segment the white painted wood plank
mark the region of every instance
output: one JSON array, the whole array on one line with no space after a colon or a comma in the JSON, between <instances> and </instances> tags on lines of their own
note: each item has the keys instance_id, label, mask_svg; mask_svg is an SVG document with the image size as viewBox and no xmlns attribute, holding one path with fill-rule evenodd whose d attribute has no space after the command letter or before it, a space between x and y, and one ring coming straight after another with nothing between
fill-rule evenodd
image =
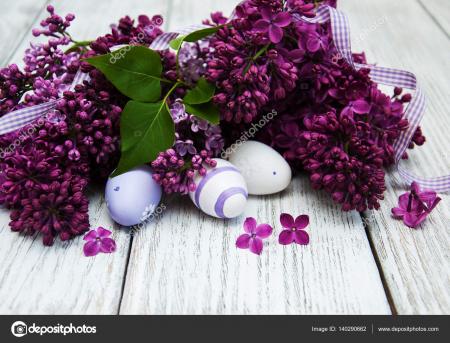
<instances>
[{"instance_id":1,"label":"white painted wood plank","mask_svg":"<svg viewBox=\"0 0 450 343\"><path fill-rule=\"evenodd\" d=\"M46 4L48 0L19 0L12 6L11 2L5 1L0 1L0 65L1 67L5 66L12 53L15 51L25 34L31 30L31 24L36 21L36 16Z\"/></svg>"},{"instance_id":2,"label":"white painted wood plank","mask_svg":"<svg viewBox=\"0 0 450 343\"><path fill-rule=\"evenodd\" d=\"M168 210L157 222L151 223L134 238L121 309L121 314L339 314L359 313L388 314L390 310L359 214L344 214L331 203L327 196L311 190L305 177L299 177L284 194L268 197L254 197L250 199L245 215L235 220L223 221L210 218L197 210L187 198L175 203L166 204ZM225 15L229 15L238 1L219 2L210 0L190 1L175 0L172 5L173 15L170 25L171 29L196 23L207 17L211 11L222 10ZM235 248L235 240L242 232L242 223L246 216L253 216L274 226L276 230L260 258ZM276 242L280 231L279 216L283 211L297 215L305 213L311 215L311 244L307 247L282 247Z\"/></svg>"},{"instance_id":3,"label":"white painted wood plank","mask_svg":"<svg viewBox=\"0 0 450 343\"><path fill-rule=\"evenodd\" d=\"M324 194L313 191L306 177L295 178L289 189L282 194L268 197L251 197L244 216L230 221L217 220L200 213L187 198L180 202L166 204L167 209L161 218L140 231L134 238L121 309L121 314L389 314L390 310L359 214L343 214ZM275 229L273 236L266 241L262 257L235 248L235 240L243 232L242 223L246 216L253 216L261 223L270 223ZM283 211L294 215L309 214L311 223L308 229L311 239L310 245L305 247L295 246L284 247L278 244L278 235L282 229L278 218Z\"/></svg>"},{"instance_id":4,"label":"white painted wood plank","mask_svg":"<svg viewBox=\"0 0 450 343\"><path fill-rule=\"evenodd\" d=\"M80 237L71 242L63 244L58 243L51 248L44 247L39 238L35 240L11 232L8 226L9 214L4 209L0 213L0 304L0 314L118 314L124 276L126 271L130 240L128 232L119 229L108 217L102 195L103 191L100 187L92 198L90 208L91 224L93 228L100 226L114 230L114 238L117 244L117 252L110 255L100 255L94 258L83 257L82 249L84 241ZM77 40L91 39L107 32L110 24L118 21L122 16L129 14L134 17L141 13L153 14L166 12L167 3L153 0L144 4L141 0L126 1L114 0L92 2L63 0L65 1L53 1L58 13L65 14L69 12L75 13L77 17L70 31ZM20 61L31 37L29 34L12 59L16 62ZM39 21L46 15L43 11L38 17Z\"/></svg>"},{"instance_id":5,"label":"white painted wood plank","mask_svg":"<svg viewBox=\"0 0 450 343\"><path fill-rule=\"evenodd\" d=\"M113 236L117 244L117 252L113 254L102 254L92 258L86 258L83 254L83 247L84 241L80 238L66 243L56 242L54 246L50 248L44 247L41 242L41 237L33 238L11 232L8 226L8 213L2 209L0 213L0 256L1 260L0 269L0 314L116 314L118 310L122 282L125 271L130 237L126 231L117 229L109 218L99 191L97 195L92 197L90 206L91 226L96 227L115 228Z\"/></svg>"},{"instance_id":6,"label":"white painted wood plank","mask_svg":"<svg viewBox=\"0 0 450 343\"><path fill-rule=\"evenodd\" d=\"M365 50L370 61L384 66L401 68L415 72L428 96L428 109L422 125L428 140L426 145L410 153L411 160L404 164L421 176L438 176L450 173L450 160L448 136L450 125L448 110L450 103L450 89L448 81L450 74L450 61L448 57L450 43L445 35L428 16L418 3L406 0L397 1L382 0L376 1L342 1L342 8L348 12L357 47ZM377 213L369 225L369 232L381 263L382 269L396 308L399 314L447 314L450 310L449 232L450 196L442 195L443 201L419 230L411 230L404 226L401 221L394 220L390 213L391 208L397 205L398 196L406 191L390 175L387 179L389 187L381 211ZM357 39L357 32L368 32L363 39ZM387 20L379 20L387 15Z\"/></svg>"},{"instance_id":7,"label":"white painted wood plank","mask_svg":"<svg viewBox=\"0 0 450 343\"><path fill-rule=\"evenodd\" d=\"M426 9L437 23L444 29L448 37L450 37L450 1L444 0L418 0L422 6Z\"/></svg>"}]
</instances>

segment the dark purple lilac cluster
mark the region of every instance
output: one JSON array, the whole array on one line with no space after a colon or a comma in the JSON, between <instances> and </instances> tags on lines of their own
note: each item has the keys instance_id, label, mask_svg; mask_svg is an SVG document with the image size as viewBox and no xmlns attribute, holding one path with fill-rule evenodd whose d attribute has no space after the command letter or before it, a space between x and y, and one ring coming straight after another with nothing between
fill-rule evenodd
<instances>
[{"instance_id":1,"label":"dark purple lilac cluster","mask_svg":"<svg viewBox=\"0 0 450 343\"><path fill-rule=\"evenodd\" d=\"M183 45L177 62L176 56L170 49L160 52L163 68L162 78L174 82L182 82L190 88L203 76L217 87L213 100L221 112L221 126L215 126L188 113L182 100L186 93L186 87L178 87L167 101L175 125L176 139L173 146L160 154L152 163L154 178L167 193L185 194L195 189L194 176L206 174L206 168L216 166L213 157L219 156L225 146L266 113L276 110L279 114L259 134L258 138L280 151L293 167L308 172L314 189L324 189L346 211L378 208L385 190L384 169L394 163L394 142L409 125L404 116L405 104L411 101L411 95L396 87L392 96L385 95L372 80L367 69L356 71L341 58L333 43L329 24L314 24L296 20L298 16L314 17L318 2L336 6L336 0L246 0L236 8L234 17L229 20L220 13L214 13L208 24L221 26L217 33L202 41ZM102 73L82 59L108 53L115 47L127 44L149 46L161 33L162 16L139 16L136 23L127 16L111 27L111 32L90 42L75 41L67 31L74 18L71 14L61 18L48 6L49 17L32 34L49 37L48 43L32 44L25 54L23 70L14 64L0 70L0 116L21 108L56 100L56 108L39 120L17 131L0 137L0 203L11 210L11 230L29 234L42 233L45 245L51 245L56 237L67 240L88 230L89 222L86 188L93 179L104 180L116 166L119 158L120 115L128 99L117 91ZM79 70L89 74L90 79L71 88L74 77ZM423 144L425 140L419 127L409 148ZM364 54L354 54L355 62L366 63Z\"/></svg>"},{"instance_id":2,"label":"dark purple lilac cluster","mask_svg":"<svg viewBox=\"0 0 450 343\"><path fill-rule=\"evenodd\" d=\"M248 0L238 6L230 25L223 27L211 41L214 51L208 65L209 80L216 82L218 90L214 100L220 108L227 132L236 132L246 126L241 123L250 123L258 120L263 113L276 109L279 114L260 134L259 138L280 151L293 167L307 171L314 189L325 189L345 211L355 210L377 209L385 191L384 168L394 163L393 143L408 126L408 121L404 117L404 104L411 100L411 94L402 95L403 89L396 88L392 97L382 93L371 79L367 68L356 71L343 60L332 42L330 24L314 24L293 19L297 14L308 17L314 16L314 1ZM425 140L419 128L411 144L423 144ZM354 54L355 60L360 63L366 63L364 54ZM335 7L336 1L322 1ZM213 20L221 17L214 15Z\"/></svg>"},{"instance_id":3,"label":"dark purple lilac cluster","mask_svg":"<svg viewBox=\"0 0 450 343\"><path fill-rule=\"evenodd\" d=\"M0 137L1 150L0 171L0 203L11 210L11 230L31 235L42 233L44 245L52 245L56 236L64 241L81 234L89 229L88 202L86 188L90 181L107 177L117 164L119 153L119 131L120 115L126 100L105 78L102 74L80 61L82 57L103 53L114 45L127 44L142 37L145 45L163 32L146 17L140 17L137 27L127 16L112 29L112 33L102 37L91 43L80 44L72 51L67 52L68 44L77 44L66 31L74 17L70 14L63 18L54 13L53 6L48 6L50 16L41 23L42 28L33 30L34 36L43 35L49 37L49 42L41 44L32 44L25 54L23 71L16 64L0 70L0 115L22 108L57 99L56 108L42 118L18 131ZM70 92L69 87L80 68L89 74L90 80L77 85Z\"/></svg>"},{"instance_id":4,"label":"dark purple lilac cluster","mask_svg":"<svg viewBox=\"0 0 450 343\"><path fill-rule=\"evenodd\" d=\"M120 115L128 99L117 91L103 74L82 59L107 53L114 47L126 44L149 46L163 32L160 28L164 19L158 15L151 18L141 15L136 23L129 17L122 18L117 25L113 25L111 32L91 42L79 42L74 40L67 31L74 17L71 13L63 18L55 13L53 7L48 6L49 17L41 22L41 28L32 30L34 36L42 35L49 38L48 42L40 44L31 44L24 57L25 66L22 70L15 64L0 70L0 116L18 109L56 100L56 108L39 120L17 131L0 137L1 158L0 163L0 204L11 210L11 230L31 235L41 232L45 245L52 245L56 236L64 241L83 233L89 229L88 204L85 187L93 180L105 180L117 165L120 156ZM155 170L155 180L159 182L167 193L175 192L185 194L194 187L192 180L195 172L205 173L207 166L214 167L216 162L211 159L220 153L224 144L219 126L214 126L187 113L180 98L185 95L185 89L179 87L171 99L172 115L177 128L176 141L172 149L160 155L152 164ZM184 82L194 84L206 71L206 58L210 48L198 43L184 46L180 59ZM175 54L168 50L160 52L163 64L163 77L173 82L178 80ZM78 70L89 74L90 79L70 88Z\"/></svg>"}]
</instances>

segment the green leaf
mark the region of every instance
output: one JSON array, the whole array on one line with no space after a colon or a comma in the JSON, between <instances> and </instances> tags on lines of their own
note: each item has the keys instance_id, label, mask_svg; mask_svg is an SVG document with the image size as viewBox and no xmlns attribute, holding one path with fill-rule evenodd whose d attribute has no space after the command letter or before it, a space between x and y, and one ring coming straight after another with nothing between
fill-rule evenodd
<instances>
[{"instance_id":1,"label":"green leaf","mask_svg":"<svg viewBox=\"0 0 450 343\"><path fill-rule=\"evenodd\" d=\"M81 41L73 44L70 48L65 51L65 54L69 54L69 53L81 50L86 49L86 47L90 45L93 42L91 41Z\"/></svg>"},{"instance_id":2,"label":"green leaf","mask_svg":"<svg viewBox=\"0 0 450 343\"><path fill-rule=\"evenodd\" d=\"M128 46L108 54L86 59L87 62L101 71L112 84L122 93L126 96L134 100L144 102L154 102L160 99L161 95L161 82L162 65L160 56L157 52L142 46Z\"/></svg>"},{"instance_id":3,"label":"green leaf","mask_svg":"<svg viewBox=\"0 0 450 343\"><path fill-rule=\"evenodd\" d=\"M181 35L179 36L171 41L170 41L169 45L172 49L177 50L179 50L180 49L185 37L185 35Z\"/></svg>"},{"instance_id":4,"label":"green leaf","mask_svg":"<svg viewBox=\"0 0 450 343\"><path fill-rule=\"evenodd\" d=\"M210 102L202 104L185 104L185 107L187 112L207 121L211 123L211 124L218 125L220 121L220 117L219 110L210 100Z\"/></svg>"},{"instance_id":5,"label":"green leaf","mask_svg":"<svg viewBox=\"0 0 450 343\"><path fill-rule=\"evenodd\" d=\"M121 158L118 166L112 176L116 176L124 173L135 167L155 160L159 152L167 150L173 145L175 138L175 127L165 102L161 101L156 103L144 103L130 100L124 108L121 118Z\"/></svg>"},{"instance_id":6,"label":"green leaf","mask_svg":"<svg viewBox=\"0 0 450 343\"><path fill-rule=\"evenodd\" d=\"M215 91L215 86L212 84L207 82L205 78L201 77L198 81L196 85L193 89L188 90L186 95L183 100L185 104L190 104L190 105L207 103L211 100L214 95Z\"/></svg>"},{"instance_id":7,"label":"green leaf","mask_svg":"<svg viewBox=\"0 0 450 343\"><path fill-rule=\"evenodd\" d=\"M175 50L179 50L184 42L196 42L211 35L215 33L221 28L224 26L223 25L201 29L190 33L186 35L181 35L176 38L169 43L170 47Z\"/></svg>"},{"instance_id":8,"label":"green leaf","mask_svg":"<svg viewBox=\"0 0 450 343\"><path fill-rule=\"evenodd\" d=\"M189 34L185 36L184 41L187 42L196 42L211 35L216 33L217 31L223 27L223 25L219 26L216 26L198 30L190 33Z\"/></svg>"}]
</instances>

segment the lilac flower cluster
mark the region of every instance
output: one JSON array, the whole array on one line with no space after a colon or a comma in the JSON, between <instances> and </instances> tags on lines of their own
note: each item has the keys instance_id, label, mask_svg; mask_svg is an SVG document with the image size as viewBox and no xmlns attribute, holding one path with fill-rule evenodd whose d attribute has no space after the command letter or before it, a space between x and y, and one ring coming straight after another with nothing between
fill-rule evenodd
<instances>
[{"instance_id":1,"label":"lilac flower cluster","mask_svg":"<svg viewBox=\"0 0 450 343\"><path fill-rule=\"evenodd\" d=\"M41 28L33 30L33 36L48 36L48 43L32 44L25 53L23 70L14 64L0 70L0 117L14 110L57 99L56 108L39 120L20 130L0 137L2 156L0 163L0 204L11 210L11 230L31 235L42 233L44 245L52 245L57 236L64 241L86 232L89 228L87 185L94 180L102 181L109 176L119 160L120 115L128 99L116 90L103 74L82 59L89 57L109 53L113 47L125 44L149 46L163 32L160 28L164 19L158 15L151 18L141 15L136 23L129 17L122 18L117 25L112 26L111 32L91 42L76 42L67 31L74 17L71 13L63 17L56 14L52 6L48 6L49 17L41 22ZM215 167L215 162L211 159L223 149L223 143L220 126L214 126L187 113L182 102L177 98L185 96L185 89L179 88L170 100L177 131L177 139L172 149L162 153L152 164L155 169L155 180L161 183L167 193L175 192L185 194L194 187L193 178L195 173L206 173L205 167ZM210 48L199 43L192 46L186 46L181 59L184 82L194 84L206 71L206 58ZM163 64L163 77L172 81L178 80L175 54L168 50L160 52ZM90 80L70 88L76 74L79 70L89 74Z\"/></svg>"},{"instance_id":2,"label":"lilac flower cluster","mask_svg":"<svg viewBox=\"0 0 450 343\"><path fill-rule=\"evenodd\" d=\"M315 6L309 1L298 0L286 2L289 10L285 10L283 1L250 0L242 3L235 9L236 17L230 21L230 25L223 26L210 42L213 49L208 66L208 76L210 81L215 82L219 90L215 96L214 100L221 110L222 119L228 122L241 123L249 123L253 121L265 106L272 102L281 102L291 93L295 91L301 71L298 67L305 53L305 46L300 43L301 37L313 29L306 26L294 24L293 14L313 16ZM215 13L211 19L217 24L223 23L222 17ZM314 43L309 44L318 51L319 39L315 37Z\"/></svg>"},{"instance_id":3,"label":"lilac flower cluster","mask_svg":"<svg viewBox=\"0 0 450 343\"><path fill-rule=\"evenodd\" d=\"M235 11L236 16L210 40L214 50L208 65L209 80L216 82L218 91L214 99L220 109L226 132L237 132L250 123L258 120L261 114L275 108L279 114L275 120L265 127L258 137L280 151L293 167L307 171L314 189L325 189L336 203L341 204L344 211L379 208L385 190L384 169L394 163L393 143L408 126L408 122L404 117L405 104L411 101L411 94L404 94L402 89L396 88L392 97L382 93L371 79L367 68L356 71L341 58L332 41L330 24L313 24L293 19L296 14L309 17L314 15L315 5L312 1L300 0L285 1L277 0L247 0L240 4ZM418 128L411 145L421 145L426 141ZM354 54L355 60L360 63L366 63L364 54ZM221 17L215 14L212 19L218 24ZM337 1L322 1L335 7Z\"/></svg>"},{"instance_id":4,"label":"lilac flower cluster","mask_svg":"<svg viewBox=\"0 0 450 343\"><path fill-rule=\"evenodd\" d=\"M314 17L318 0L246 0L236 8L234 17L230 20L215 12L205 24L220 25L218 32L201 42L183 45L178 57L169 49L159 52L163 66L162 78L188 86L178 87L167 100L175 126L176 140L171 148L163 152L151 163L155 179L167 193L185 194L195 189L194 177L216 166L213 157L219 156L224 147L265 113L276 110L279 115L261 131L258 138L280 151L293 167L308 172L314 189L324 189L346 211L379 208L385 190L384 169L394 163L394 142L410 123L404 118L405 104L411 101L411 95L396 87L392 96L385 95L371 79L367 69L355 71L340 56L333 43L330 24L313 24L296 20L298 16ZM48 36L47 43L32 44L25 53L23 69L14 64L0 70L0 116L22 108L57 99L56 108L45 117L20 130L0 137L0 203L11 210L11 230L33 235L41 232L45 245L51 245L57 236L64 241L89 230L87 186L92 180L104 180L116 166L120 155L119 136L120 115L128 99L117 91L102 73L86 62L84 58L110 53L114 47L125 44L149 46L161 33L162 16L139 16L136 22L127 16L111 27L111 32L90 42L76 42L67 31L75 17L71 14L62 17L56 14L52 6L48 6L49 17L41 22L41 28L33 30L34 36ZM194 116L186 110L182 100L188 88L192 88L202 76L217 87L213 100L219 109L222 121L219 125L213 125ZM71 87L75 75L79 70L90 75L90 80ZM425 140L419 127L409 148L424 144ZM354 55L355 62L366 63L364 53ZM168 81L162 85L165 95L171 86ZM323 0L325 4L336 6L336 0Z\"/></svg>"},{"instance_id":5,"label":"lilac flower cluster","mask_svg":"<svg viewBox=\"0 0 450 343\"><path fill-rule=\"evenodd\" d=\"M220 127L209 123L205 121L187 113L181 99L177 99L171 106L171 114L176 126L176 140L173 148L159 154L156 160L152 162L155 181L162 185L166 193L177 193L186 194L191 191L195 190L194 178L196 174L205 175L207 166L215 168L216 162L211 158L219 155L224 146L224 141Z\"/></svg>"},{"instance_id":6,"label":"lilac flower cluster","mask_svg":"<svg viewBox=\"0 0 450 343\"><path fill-rule=\"evenodd\" d=\"M48 6L49 17L40 24L42 28L33 30L34 36L43 35L49 37L49 42L42 44L32 44L25 54L23 71L16 64L0 70L0 116L10 111L52 100L57 100L56 108L38 121L23 129L0 137L3 154L0 163L0 203L11 210L11 230L31 235L42 233L44 245L52 245L56 236L65 241L89 230L88 201L85 189L92 179L105 179L116 166L119 156L119 131L120 115L127 99L110 84L101 73L80 61L84 57L99 54L115 45L129 43L146 29L145 43L149 43L163 32L155 26L148 30L151 20L142 15L137 26L127 17L112 28L112 33L98 39L90 44L82 45L70 52L64 52L69 44L77 44L66 31L74 17L71 13L63 18L54 13L53 6ZM90 80L76 86L72 91L67 90L79 68L89 73ZM24 132L28 135L17 145L13 145ZM154 18L161 24L161 17Z\"/></svg>"}]
</instances>

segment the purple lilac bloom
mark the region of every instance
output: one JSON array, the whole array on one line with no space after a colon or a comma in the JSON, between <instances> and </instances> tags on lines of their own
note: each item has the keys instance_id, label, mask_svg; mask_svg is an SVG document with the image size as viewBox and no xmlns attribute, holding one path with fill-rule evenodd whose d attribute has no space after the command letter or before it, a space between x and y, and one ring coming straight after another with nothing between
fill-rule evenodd
<instances>
[{"instance_id":1,"label":"purple lilac bloom","mask_svg":"<svg viewBox=\"0 0 450 343\"><path fill-rule=\"evenodd\" d=\"M309 216L305 215L298 216L295 220L290 214L283 213L280 217L280 221L284 229L279 236L279 243L283 245L288 245L294 242L300 245L309 245L309 236L305 229L309 224Z\"/></svg>"},{"instance_id":2,"label":"purple lilac bloom","mask_svg":"<svg viewBox=\"0 0 450 343\"><path fill-rule=\"evenodd\" d=\"M267 224L263 224L257 225L255 218L250 217L245 220L243 225L245 233L238 237L236 241L236 247L240 249L249 249L253 253L257 255L261 255L263 248L263 239L268 238L272 234L273 230L271 226Z\"/></svg>"},{"instance_id":3,"label":"purple lilac bloom","mask_svg":"<svg viewBox=\"0 0 450 343\"><path fill-rule=\"evenodd\" d=\"M273 13L270 8L262 8L260 13L261 13L262 18L254 23L254 27L255 31L264 33L268 32L269 36L271 42L275 44L279 43L283 38L283 28L289 25L292 21L290 13L286 12Z\"/></svg>"},{"instance_id":4,"label":"purple lilac bloom","mask_svg":"<svg viewBox=\"0 0 450 343\"><path fill-rule=\"evenodd\" d=\"M175 149L180 156L182 157L186 156L186 154L194 155L198 152L197 151L194 145L194 142L190 140L183 141L181 140L177 140L175 143Z\"/></svg>"},{"instance_id":5,"label":"purple lilac bloom","mask_svg":"<svg viewBox=\"0 0 450 343\"><path fill-rule=\"evenodd\" d=\"M110 237L112 233L111 231L107 230L102 227L98 227L97 229L89 231L83 238L86 242L83 248L84 255L87 257L95 256L100 253L111 253L115 252L116 248L116 242Z\"/></svg>"},{"instance_id":6,"label":"purple lilac bloom","mask_svg":"<svg viewBox=\"0 0 450 343\"><path fill-rule=\"evenodd\" d=\"M189 115L186 112L185 107L181 99L177 99L170 108L170 113L175 124L177 124L187 119L188 119Z\"/></svg>"},{"instance_id":7,"label":"purple lilac bloom","mask_svg":"<svg viewBox=\"0 0 450 343\"><path fill-rule=\"evenodd\" d=\"M127 100L109 83L103 75L85 62L81 62L81 58L106 53L114 45L126 44L136 39L143 30L147 21L144 15L135 26L130 18L123 18L110 34L100 37L88 47L66 54L62 53L73 42L66 30L74 18L72 14L62 17L55 14L53 7L48 6L50 16L41 23L42 28L33 30L35 36L41 35L49 37L49 42L40 44L32 44L25 54L25 66L22 70L14 64L0 70L0 116L11 111L59 98L55 110L47 114L44 120L33 122L33 130L23 129L0 137L1 148L10 146L23 132L27 132L26 139L6 153L0 164L0 203L11 211L10 229L29 235L40 233L45 245L52 245L56 238L66 241L89 230L88 201L85 188L93 180L104 180L116 166L119 156L119 133L120 115ZM90 75L91 80L78 85L71 91L67 90L79 68ZM174 56L163 54L162 58L167 77L171 77L170 71L175 69ZM151 36L146 35L143 44L150 44L162 31L156 28Z\"/></svg>"},{"instance_id":8,"label":"purple lilac bloom","mask_svg":"<svg viewBox=\"0 0 450 343\"><path fill-rule=\"evenodd\" d=\"M402 219L405 225L411 228L416 228L425 221L426 217L428 216L441 200L434 191L430 191L426 190L422 191L417 183L413 182L411 186L411 191L400 196L399 199L399 206L392 209L392 213L395 218Z\"/></svg>"}]
</instances>

